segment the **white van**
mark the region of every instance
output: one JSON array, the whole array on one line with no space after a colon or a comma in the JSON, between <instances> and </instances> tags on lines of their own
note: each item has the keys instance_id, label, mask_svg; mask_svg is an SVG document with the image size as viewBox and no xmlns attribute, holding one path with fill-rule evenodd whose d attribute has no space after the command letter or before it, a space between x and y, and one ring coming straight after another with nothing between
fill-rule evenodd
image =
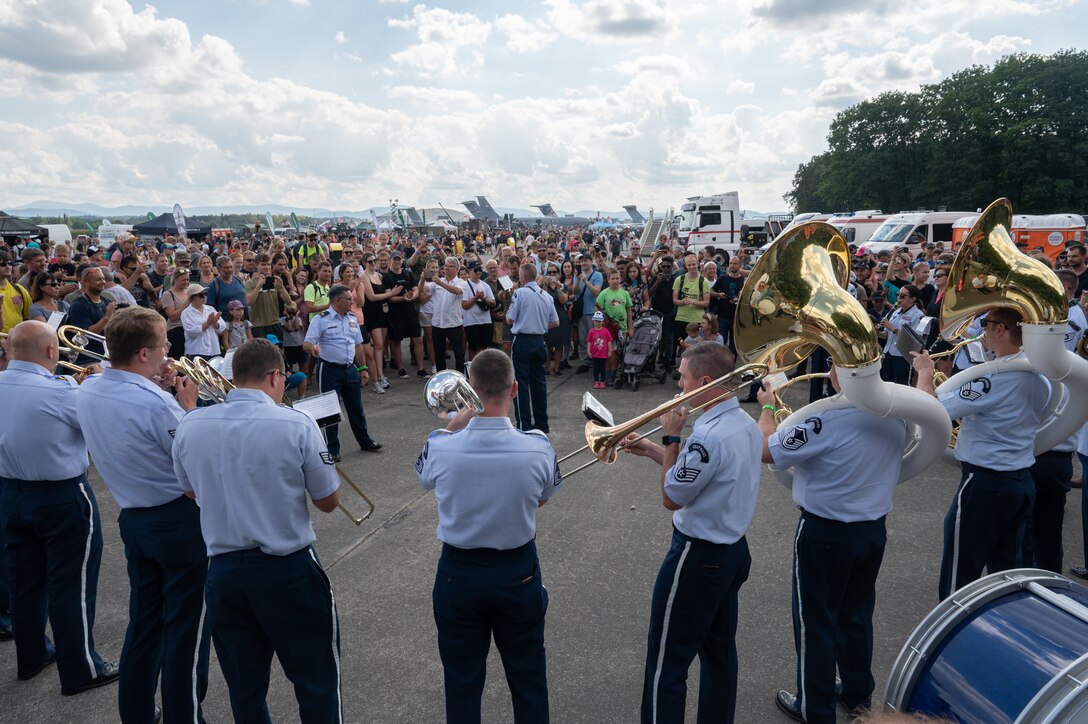
<instances>
[{"instance_id":1,"label":"white van","mask_svg":"<svg viewBox=\"0 0 1088 724\"><path fill-rule=\"evenodd\" d=\"M838 228L843 235L847 243L860 246L868 242L876 231L887 219L889 215L879 210L861 210L848 214L831 216L826 222Z\"/></svg>"},{"instance_id":2,"label":"white van","mask_svg":"<svg viewBox=\"0 0 1088 724\"><path fill-rule=\"evenodd\" d=\"M58 244L64 244L70 246L72 242L72 236L70 228L64 224L45 224L39 226L47 230L49 240L54 246Z\"/></svg>"},{"instance_id":3,"label":"white van","mask_svg":"<svg viewBox=\"0 0 1088 724\"><path fill-rule=\"evenodd\" d=\"M909 253L916 255L922 243L944 241L946 249L950 249L953 236L953 224L958 220L973 213L962 211L946 211L942 212L920 211L895 214L886 219L861 248L872 253L877 253L884 250L890 250L897 246L906 246Z\"/></svg>"}]
</instances>

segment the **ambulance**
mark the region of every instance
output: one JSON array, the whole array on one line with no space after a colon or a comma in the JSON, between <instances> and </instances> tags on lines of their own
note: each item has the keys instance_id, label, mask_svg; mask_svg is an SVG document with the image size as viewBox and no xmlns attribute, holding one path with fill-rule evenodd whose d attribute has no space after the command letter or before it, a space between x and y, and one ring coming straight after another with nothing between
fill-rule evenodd
<instances>
[{"instance_id":1,"label":"ambulance","mask_svg":"<svg viewBox=\"0 0 1088 724\"><path fill-rule=\"evenodd\" d=\"M832 216L825 221L840 230L848 244L861 245L870 240L874 233L887 219L889 215L875 208L875 210L860 210L848 214Z\"/></svg>"},{"instance_id":2,"label":"ambulance","mask_svg":"<svg viewBox=\"0 0 1088 724\"><path fill-rule=\"evenodd\" d=\"M952 241L952 227L955 222L973 212L962 211L916 211L891 215L877 228L861 248L871 253L878 253L882 251L904 246L912 256L916 256L924 243Z\"/></svg>"},{"instance_id":3,"label":"ambulance","mask_svg":"<svg viewBox=\"0 0 1088 724\"><path fill-rule=\"evenodd\" d=\"M1082 243L1085 239L1086 225L1085 218L1079 214L1064 214L1034 215L1013 215L1011 232L1015 243L1025 243L1024 252L1039 248L1053 262L1069 243ZM978 213L960 218L953 225L953 249L957 248L977 220Z\"/></svg>"}]
</instances>

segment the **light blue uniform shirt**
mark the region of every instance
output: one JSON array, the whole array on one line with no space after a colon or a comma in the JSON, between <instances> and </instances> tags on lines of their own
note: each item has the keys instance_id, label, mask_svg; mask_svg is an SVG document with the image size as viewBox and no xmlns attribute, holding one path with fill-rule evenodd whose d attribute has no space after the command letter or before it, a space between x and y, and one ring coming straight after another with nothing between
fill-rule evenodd
<instances>
[{"instance_id":1,"label":"light blue uniform shirt","mask_svg":"<svg viewBox=\"0 0 1088 724\"><path fill-rule=\"evenodd\" d=\"M320 345L320 359L336 364L354 364L355 346L363 342L357 318L350 312L340 316L330 308L316 315L311 322L305 338L306 342Z\"/></svg>"},{"instance_id":2,"label":"light blue uniform shirt","mask_svg":"<svg viewBox=\"0 0 1088 724\"><path fill-rule=\"evenodd\" d=\"M964 331L962 338L973 338L977 337L983 333L984 328L981 322L986 318L986 314L984 313L973 320ZM969 357L966 348L961 348L954 357L953 364L954 368L961 370L967 369L975 365Z\"/></svg>"},{"instance_id":3,"label":"light blue uniform shirt","mask_svg":"<svg viewBox=\"0 0 1088 724\"><path fill-rule=\"evenodd\" d=\"M954 453L957 460L1000 471L1020 470L1031 467L1034 462L1034 442L1049 395L1049 385L1041 375L1032 372L1014 371L984 376L962 386L957 390L941 394L938 398L952 419L962 418ZM1009 360L1021 357L1023 353L1008 356Z\"/></svg>"},{"instance_id":4,"label":"light blue uniform shirt","mask_svg":"<svg viewBox=\"0 0 1088 724\"><path fill-rule=\"evenodd\" d=\"M906 443L906 423L900 418L882 418L852 407L832 410L807 419L800 425L773 433L768 440L768 446L777 468L794 467L792 493L795 504L814 515L842 522L873 521L892 511L893 491L899 480L902 456Z\"/></svg>"},{"instance_id":5,"label":"light blue uniform shirt","mask_svg":"<svg viewBox=\"0 0 1088 724\"><path fill-rule=\"evenodd\" d=\"M534 280L515 290L506 317L509 323L513 334L529 334L542 335L547 332L550 324L554 323L558 324L558 318L554 303L550 297L542 291Z\"/></svg>"},{"instance_id":6,"label":"light blue uniform shirt","mask_svg":"<svg viewBox=\"0 0 1088 724\"><path fill-rule=\"evenodd\" d=\"M193 492L200 507L201 526L209 557L239 550L258 548L266 554L284 556L305 548L316 540L306 499L320 500L333 494L339 487L339 476L315 421L303 413L277 404L261 390L238 388L229 392L225 403L192 410L179 425L173 448L173 468L183 490Z\"/></svg>"},{"instance_id":7,"label":"light blue uniform shirt","mask_svg":"<svg viewBox=\"0 0 1088 724\"><path fill-rule=\"evenodd\" d=\"M93 462L121 509L159 506L177 499L183 492L174 473L171 452L175 431L185 412L173 397L150 380L133 373L108 367L102 374L90 377L80 386L77 398L77 415Z\"/></svg>"},{"instance_id":8,"label":"light blue uniform shirt","mask_svg":"<svg viewBox=\"0 0 1088 724\"><path fill-rule=\"evenodd\" d=\"M77 383L71 378L53 375L49 370L34 363L12 360L5 371L0 373L0 398L3 402L3 413L0 417L0 476L19 480L34 481L66 480L84 474L88 465L87 448L76 414Z\"/></svg>"},{"instance_id":9,"label":"light blue uniform shirt","mask_svg":"<svg viewBox=\"0 0 1088 724\"><path fill-rule=\"evenodd\" d=\"M898 331L904 324L913 328L918 324L925 315L923 311L916 306L912 306L905 311L897 309L889 316L887 320L893 329L888 331L887 338L883 351L887 354L894 356L903 357L897 347L897 335Z\"/></svg>"},{"instance_id":10,"label":"light blue uniform shirt","mask_svg":"<svg viewBox=\"0 0 1088 724\"><path fill-rule=\"evenodd\" d=\"M757 503L761 466L762 434L754 420L741 409L736 398L730 398L713 406L696 420L690 437L683 443L677 461L665 474L665 492L672 501L684 507L673 513L673 525L685 535L714 543L735 543L747 532Z\"/></svg>"},{"instance_id":11,"label":"light blue uniform shirt","mask_svg":"<svg viewBox=\"0 0 1088 724\"><path fill-rule=\"evenodd\" d=\"M562 481L554 450L544 433L516 430L507 417L474 417L465 429L451 433L440 430L431 433L415 465L423 489L434 490L438 504L437 538L443 542L461 548L513 549L532 541L536 531L536 511L541 501L549 499L561 489ZM486 471L480 467L480 460L501 460L501 469Z\"/></svg>"}]
</instances>

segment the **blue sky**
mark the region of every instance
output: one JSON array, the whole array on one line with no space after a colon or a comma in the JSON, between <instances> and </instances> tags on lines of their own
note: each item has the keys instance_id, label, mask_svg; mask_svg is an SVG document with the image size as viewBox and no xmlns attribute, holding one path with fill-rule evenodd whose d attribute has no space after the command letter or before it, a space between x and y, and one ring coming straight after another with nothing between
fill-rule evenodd
<instances>
[{"instance_id":1,"label":"blue sky","mask_svg":"<svg viewBox=\"0 0 1088 724\"><path fill-rule=\"evenodd\" d=\"M45 198L69 203L218 205L271 203L353 209L382 205L392 196L417 206L450 205L483 193L496 205L522 207L548 201L560 210L617 210L626 203L663 210L691 195L737 189L744 208L780 210L797 165L823 149L828 126L836 111L880 92L936 82L971 64L987 64L1006 54L1084 47L1077 35L1088 19L1079 0L919 0L743 0L739 2L644 0L547 0L533 3L288 0L198 0L141 5L119 0L0 0L0 183L0 201L6 208Z\"/></svg>"}]
</instances>

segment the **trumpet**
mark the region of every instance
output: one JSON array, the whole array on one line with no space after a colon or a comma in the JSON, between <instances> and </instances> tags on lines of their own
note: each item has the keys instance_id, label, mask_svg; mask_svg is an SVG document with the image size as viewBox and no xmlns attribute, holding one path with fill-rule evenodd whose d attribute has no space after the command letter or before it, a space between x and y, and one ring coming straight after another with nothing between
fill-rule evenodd
<instances>
[{"instance_id":1,"label":"trumpet","mask_svg":"<svg viewBox=\"0 0 1088 724\"><path fill-rule=\"evenodd\" d=\"M617 460L618 450L642 440L660 430L660 425L639 436L628 441L626 437L652 420L683 405L686 401L704 392L704 386L676 397L620 425L604 426L593 420L586 423L584 433L587 444L557 460L558 465L588 449L595 458L561 476L568 478L598 462L612 464ZM768 364L746 364L708 384L725 389L721 394L704 403L691 408L689 412L695 412L710 406L735 393L742 388L759 381L769 373Z\"/></svg>"}]
</instances>

